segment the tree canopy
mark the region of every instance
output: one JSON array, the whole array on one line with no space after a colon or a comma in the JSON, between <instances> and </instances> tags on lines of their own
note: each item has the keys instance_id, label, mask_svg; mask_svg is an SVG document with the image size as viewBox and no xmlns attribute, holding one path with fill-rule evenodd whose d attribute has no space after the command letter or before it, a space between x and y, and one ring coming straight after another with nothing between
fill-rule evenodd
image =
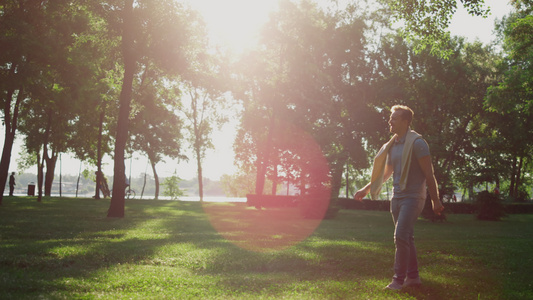
<instances>
[{"instance_id":1,"label":"tree canopy","mask_svg":"<svg viewBox=\"0 0 533 300\"><path fill-rule=\"evenodd\" d=\"M157 182L157 163L185 158L184 148L194 149L201 192L203 157L211 145L211 132L222 124L224 109L236 102L242 107L235 148L240 174L223 178L229 187L250 190L253 184L255 194L278 193L282 184L291 185L302 194L322 189L337 197L343 187L349 187L366 176L374 153L389 136L386 124L389 108L395 104L406 104L415 110L414 128L428 140L442 191L450 195L459 189L470 190L480 182L501 185L513 199L526 199L531 180L533 128L532 82L533 24L531 1L513 0L515 10L498 25L502 49L449 36L447 28L460 2L473 15L483 17L490 13L483 0L379 0L380 6L369 5L365 1L349 3L341 9L325 8L310 0L295 1L281 0L260 33L260 43L231 60L210 43L204 22L199 15L181 2L171 0L155 1L86 1L68 0L37 1L0 1L0 90L5 138L0 169L0 186L5 187L13 144L18 131L24 138L26 151L38 168L40 196L49 194L58 154L68 152L94 165L98 174L104 154L114 158L113 192L108 217L124 217L125 159L135 151L148 157ZM312 163L323 159L327 162L327 172ZM399 30L392 28L390 20L399 20Z\"/></svg>"}]
</instances>

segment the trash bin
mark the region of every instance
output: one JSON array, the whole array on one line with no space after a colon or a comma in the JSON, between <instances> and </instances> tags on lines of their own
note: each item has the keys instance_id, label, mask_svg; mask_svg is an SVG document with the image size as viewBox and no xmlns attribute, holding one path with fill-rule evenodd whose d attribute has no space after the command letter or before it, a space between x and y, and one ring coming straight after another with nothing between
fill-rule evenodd
<instances>
[{"instance_id":1,"label":"trash bin","mask_svg":"<svg viewBox=\"0 0 533 300\"><path fill-rule=\"evenodd\" d=\"M30 196L34 196L35 194L35 184L32 182L28 184L28 190L27 195Z\"/></svg>"}]
</instances>

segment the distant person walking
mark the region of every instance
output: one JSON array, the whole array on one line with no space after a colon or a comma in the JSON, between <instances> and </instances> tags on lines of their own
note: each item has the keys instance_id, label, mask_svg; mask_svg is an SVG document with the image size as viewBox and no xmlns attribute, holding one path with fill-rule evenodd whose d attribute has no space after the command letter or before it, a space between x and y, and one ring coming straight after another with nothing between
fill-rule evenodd
<instances>
[{"instance_id":1,"label":"distant person walking","mask_svg":"<svg viewBox=\"0 0 533 300\"><path fill-rule=\"evenodd\" d=\"M426 183L431 198L434 212L439 215L444 208L440 200L428 145L421 135L410 129L414 113L409 107L397 105L392 107L389 123L390 127L390 132L394 134L390 141L383 145L375 158L370 182L355 194L354 199L360 201L370 192L372 199L377 199L380 193L381 185L393 175L393 195L390 209L395 227L394 238L396 248L393 281L385 288L391 290L399 290L407 286L417 286L421 284L419 275L416 251L414 240L414 225L425 204L426 194Z\"/></svg>"},{"instance_id":2,"label":"distant person walking","mask_svg":"<svg viewBox=\"0 0 533 300\"><path fill-rule=\"evenodd\" d=\"M9 181L9 185L10 189L9 196L13 196L14 190L16 185L15 178L15 172L11 172L13 173L10 176Z\"/></svg>"},{"instance_id":3,"label":"distant person walking","mask_svg":"<svg viewBox=\"0 0 533 300\"><path fill-rule=\"evenodd\" d=\"M102 172L98 171L95 172L96 177L96 181L99 183L99 187L103 194L104 198L109 197L110 197L111 194L107 183L107 180L105 176Z\"/></svg>"}]
</instances>

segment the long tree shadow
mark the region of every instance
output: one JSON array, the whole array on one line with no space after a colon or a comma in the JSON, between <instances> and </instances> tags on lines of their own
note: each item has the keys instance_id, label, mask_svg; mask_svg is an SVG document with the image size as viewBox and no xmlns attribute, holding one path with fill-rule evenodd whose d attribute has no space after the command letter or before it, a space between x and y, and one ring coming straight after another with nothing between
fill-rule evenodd
<instances>
[{"instance_id":1,"label":"long tree shadow","mask_svg":"<svg viewBox=\"0 0 533 300\"><path fill-rule=\"evenodd\" d=\"M48 203L21 202L15 207L19 210L11 211L3 206L2 241L10 241L9 246L3 242L0 257L1 274L3 278L11 278L0 282L0 288L4 293L15 292L26 292L65 289L59 279L67 277L78 278L89 278L97 271L114 265L148 263L152 262L157 249L170 244L189 243L197 247L224 247L226 243L209 224L199 205L194 203L171 203L155 202L139 209L135 208L128 211L129 215L123 219L109 219L104 217L107 203L102 201L86 200L80 206L80 200L59 201L50 199ZM39 210L36 218L25 218L24 214L29 210ZM20 283L20 274L24 274L24 285ZM10 236L17 236L19 240L11 241ZM87 207L86 211L79 210Z\"/></svg>"}]
</instances>

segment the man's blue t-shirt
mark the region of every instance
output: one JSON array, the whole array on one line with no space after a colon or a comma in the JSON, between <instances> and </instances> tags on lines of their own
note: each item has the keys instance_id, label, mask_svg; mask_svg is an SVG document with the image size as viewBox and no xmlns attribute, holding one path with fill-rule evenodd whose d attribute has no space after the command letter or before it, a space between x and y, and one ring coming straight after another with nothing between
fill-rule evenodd
<instances>
[{"instance_id":1,"label":"man's blue t-shirt","mask_svg":"<svg viewBox=\"0 0 533 300\"><path fill-rule=\"evenodd\" d=\"M401 166L401 161L405 140L405 136L397 142L390 148L386 163L393 166L393 198L411 198L426 199L426 180L418 161L419 158L430 155L429 147L425 140L421 138L415 139L412 149L411 165L410 166L405 190L400 190Z\"/></svg>"}]
</instances>

